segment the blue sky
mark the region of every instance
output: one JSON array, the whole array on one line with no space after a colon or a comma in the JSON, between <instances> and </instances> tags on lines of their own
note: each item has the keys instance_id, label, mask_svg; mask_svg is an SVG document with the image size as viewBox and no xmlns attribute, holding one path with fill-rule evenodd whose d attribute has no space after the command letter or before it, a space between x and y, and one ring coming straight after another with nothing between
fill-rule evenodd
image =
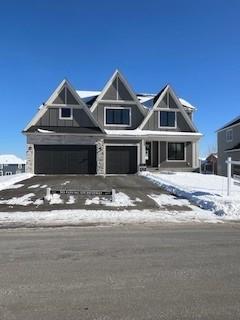
<instances>
[{"instance_id":1,"label":"blue sky","mask_svg":"<svg viewBox=\"0 0 240 320\"><path fill-rule=\"evenodd\" d=\"M20 132L32 117L41 103L45 101L62 79L66 76L77 90L101 89L116 68L120 69L136 92L158 92L166 83L170 83L177 94L197 106L198 110L195 116L197 127L205 135L201 143L201 154L203 155L215 144L216 136L214 131L235 116L239 115L240 101L240 1L228 0L208 0L138 1L132 0L110 1L43 0L39 1L31 0L1 1L0 16L0 105L1 109L0 126L0 153L14 153L25 158L25 138Z\"/></svg>"}]
</instances>

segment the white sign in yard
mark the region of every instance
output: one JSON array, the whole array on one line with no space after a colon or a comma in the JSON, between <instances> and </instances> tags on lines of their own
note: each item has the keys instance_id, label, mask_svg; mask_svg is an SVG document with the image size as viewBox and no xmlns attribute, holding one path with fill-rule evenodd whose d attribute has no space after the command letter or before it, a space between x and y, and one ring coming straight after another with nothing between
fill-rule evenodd
<instances>
[{"instance_id":1,"label":"white sign in yard","mask_svg":"<svg viewBox=\"0 0 240 320\"><path fill-rule=\"evenodd\" d=\"M232 171L232 165L239 165L240 167L240 161L232 161L232 158L230 157L228 157L226 161L227 167L227 195L230 196L231 192L231 187ZM234 180L234 184L236 184L240 185L240 179L236 178L233 177L235 181ZM240 177L239 175L233 175L236 177Z\"/></svg>"}]
</instances>

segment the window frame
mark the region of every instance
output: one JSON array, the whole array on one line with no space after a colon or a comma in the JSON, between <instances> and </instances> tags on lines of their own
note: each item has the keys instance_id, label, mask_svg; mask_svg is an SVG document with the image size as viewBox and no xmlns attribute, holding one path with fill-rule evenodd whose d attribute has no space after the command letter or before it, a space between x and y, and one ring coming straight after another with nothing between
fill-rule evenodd
<instances>
[{"instance_id":1,"label":"window frame","mask_svg":"<svg viewBox=\"0 0 240 320\"><path fill-rule=\"evenodd\" d=\"M66 107L60 107L59 110L59 119L62 120L73 120L73 108L65 106ZM71 113L70 117L62 117L62 109L70 109L70 113Z\"/></svg>"},{"instance_id":2,"label":"window frame","mask_svg":"<svg viewBox=\"0 0 240 320\"><path fill-rule=\"evenodd\" d=\"M226 142L228 143L233 141L233 129L231 128L232 129L227 129L226 132ZM228 133L231 132L231 139L228 139Z\"/></svg>"},{"instance_id":3,"label":"window frame","mask_svg":"<svg viewBox=\"0 0 240 320\"><path fill-rule=\"evenodd\" d=\"M184 162L188 161L186 159L186 142L167 142L166 145L166 162ZM184 159L182 160L171 160L170 158L170 161L168 157L169 153L168 155L169 151L168 153L169 148L168 147L170 143L179 144L183 144L184 146Z\"/></svg>"},{"instance_id":4,"label":"window frame","mask_svg":"<svg viewBox=\"0 0 240 320\"><path fill-rule=\"evenodd\" d=\"M176 129L177 127L177 112L176 110L172 110L166 109L168 110L162 109L161 108L158 112L158 128L165 129ZM171 112L175 114L175 120L173 128L172 126L161 126L161 112Z\"/></svg>"},{"instance_id":5,"label":"window frame","mask_svg":"<svg viewBox=\"0 0 240 320\"><path fill-rule=\"evenodd\" d=\"M131 127L132 125L132 124L131 107L126 107L122 106L116 107L105 106L104 109L104 126L111 127ZM109 124L105 121L107 121L107 110L110 110L108 109L117 110L129 110L129 124Z\"/></svg>"}]
</instances>

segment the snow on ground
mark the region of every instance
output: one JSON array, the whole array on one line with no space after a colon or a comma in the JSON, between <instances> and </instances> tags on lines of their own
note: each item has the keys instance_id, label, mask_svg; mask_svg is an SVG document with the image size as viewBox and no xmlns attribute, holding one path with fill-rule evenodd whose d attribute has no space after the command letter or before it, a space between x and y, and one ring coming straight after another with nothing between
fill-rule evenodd
<instances>
[{"instance_id":1,"label":"snow on ground","mask_svg":"<svg viewBox=\"0 0 240 320\"><path fill-rule=\"evenodd\" d=\"M76 200L74 196L72 195L70 195L68 201L67 200L66 204L74 204Z\"/></svg>"},{"instance_id":2,"label":"snow on ground","mask_svg":"<svg viewBox=\"0 0 240 320\"><path fill-rule=\"evenodd\" d=\"M240 186L234 185L233 180L231 187L232 192L230 197L227 196L227 178L225 177L214 175L207 175L196 173L163 173L147 172L142 174L169 192L181 198L187 199L192 203L204 209L209 210L215 214L222 217L222 219L228 219L232 220L236 219L240 219Z\"/></svg>"},{"instance_id":3,"label":"snow on ground","mask_svg":"<svg viewBox=\"0 0 240 320\"><path fill-rule=\"evenodd\" d=\"M13 175L7 176L0 176L0 190L9 189L9 187L14 188L13 184L17 183L23 180L31 178L34 175L32 174L26 173L22 173L20 174Z\"/></svg>"},{"instance_id":4,"label":"snow on ground","mask_svg":"<svg viewBox=\"0 0 240 320\"><path fill-rule=\"evenodd\" d=\"M6 200L0 200L0 204L15 205L17 205L26 206L33 203L34 202L30 199L36 195L34 193L30 193L20 197L14 197L10 199Z\"/></svg>"},{"instance_id":5,"label":"snow on ground","mask_svg":"<svg viewBox=\"0 0 240 320\"><path fill-rule=\"evenodd\" d=\"M116 207L124 207L135 206L134 202L139 202L140 199L136 198L135 200L131 200L129 197L129 196L122 192L119 192L115 194L115 199L114 203L110 198L103 198L95 197L91 199L87 199L85 202L85 205L97 204L97 205L99 204L107 206Z\"/></svg>"},{"instance_id":6,"label":"snow on ground","mask_svg":"<svg viewBox=\"0 0 240 320\"><path fill-rule=\"evenodd\" d=\"M204 222L213 223L222 222L219 217L204 210L188 211L184 212L174 211L164 211L138 210L133 210L58 210L34 212L33 211L27 212L4 212L0 213L0 227L16 226L18 225L27 227L32 226L44 227L45 226L59 226L89 224L121 224L144 223L195 223Z\"/></svg>"},{"instance_id":7,"label":"snow on ground","mask_svg":"<svg viewBox=\"0 0 240 320\"><path fill-rule=\"evenodd\" d=\"M63 201L60 196L61 195L57 194L54 193L51 197L49 203L51 205L58 204L62 204L63 202Z\"/></svg>"},{"instance_id":8,"label":"snow on ground","mask_svg":"<svg viewBox=\"0 0 240 320\"><path fill-rule=\"evenodd\" d=\"M39 187L41 185L37 184L35 185L29 186L28 189L34 189Z\"/></svg>"}]
</instances>

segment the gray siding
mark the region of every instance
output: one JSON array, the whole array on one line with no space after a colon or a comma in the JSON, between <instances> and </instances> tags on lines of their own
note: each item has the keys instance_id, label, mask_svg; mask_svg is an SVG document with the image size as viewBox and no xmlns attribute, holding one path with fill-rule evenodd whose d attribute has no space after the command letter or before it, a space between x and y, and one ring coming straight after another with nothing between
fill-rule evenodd
<instances>
[{"instance_id":1,"label":"gray siding","mask_svg":"<svg viewBox=\"0 0 240 320\"><path fill-rule=\"evenodd\" d=\"M159 128L159 110L155 110L144 127L143 130L147 130L166 131L187 132L193 132L193 130L192 130L183 116L181 112L177 112L177 128L175 129Z\"/></svg>"},{"instance_id":2,"label":"gray siding","mask_svg":"<svg viewBox=\"0 0 240 320\"><path fill-rule=\"evenodd\" d=\"M234 147L238 144L240 143L240 125L231 128L227 128L219 132L218 132L217 136L218 144L218 174L226 176L227 174L227 167L225 162L228 156L231 156L233 160L239 160L240 162L240 156L239 152L225 152L225 150L230 149ZM230 129L234 130L233 131L233 141L229 142L226 141L226 131Z\"/></svg>"},{"instance_id":3,"label":"gray siding","mask_svg":"<svg viewBox=\"0 0 240 320\"><path fill-rule=\"evenodd\" d=\"M0 173L1 171L0 175L6 175L7 172L11 172L11 174L22 173L26 172L25 171L25 164L22 164L21 168L18 168L18 164L5 164L7 165L3 164L5 165L0 165Z\"/></svg>"},{"instance_id":4,"label":"gray siding","mask_svg":"<svg viewBox=\"0 0 240 320\"><path fill-rule=\"evenodd\" d=\"M133 99L131 95L125 86L119 78L116 78L105 94L102 99L105 100L120 100L133 101Z\"/></svg>"},{"instance_id":5,"label":"gray siding","mask_svg":"<svg viewBox=\"0 0 240 320\"><path fill-rule=\"evenodd\" d=\"M48 127L46 126L52 127L56 126L71 127L96 127L96 126L89 117L86 113L84 109L80 108L74 108L73 111L73 120L60 120L59 117L59 108L53 108L51 106L38 122L35 126L41 126Z\"/></svg>"},{"instance_id":6,"label":"gray siding","mask_svg":"<svg viewBox=\"0 0 240 320\"><path fill-rule=\"evenodd\" d=\"M191 142L187 142L186 145L186 161L184 162L174 161L176 162L168 162L167 159L167 142L160 142L160 168L188 168L192 167L193 163L192 154L192 144Z\"/></svg>"},{"instance_id":7,"label":"gray siding","mask_svg":"<svg viewBox=\"0 0 240 320\"><path fill-rule=\"evenodd\" d=\"M68 89L64 87L60 92L59 94L53 102L53 104L69 104L76 105L80 104L78 102L69 90L70 89Z\"/></svg>"},{"instance_id":8,"label":"gray siding","mask_svg":"<svg viewBox=\"0 0 240 320\"><path fill-rule=\"evenodd\" d=\"M131 110L131 120L132 124L130 127L118 126L105 126L105 129L110 129L108 130L115 129L120 130L124 129L128 130L132 129L136 129L142 122L144 117L137 105L119 105L103 104L99 103L99 104L93 112L93 115L98 122L103 126L104 126L104 107L109 107L113 108L122 107L130 108Z\"/></svg>"}]
</instances>

